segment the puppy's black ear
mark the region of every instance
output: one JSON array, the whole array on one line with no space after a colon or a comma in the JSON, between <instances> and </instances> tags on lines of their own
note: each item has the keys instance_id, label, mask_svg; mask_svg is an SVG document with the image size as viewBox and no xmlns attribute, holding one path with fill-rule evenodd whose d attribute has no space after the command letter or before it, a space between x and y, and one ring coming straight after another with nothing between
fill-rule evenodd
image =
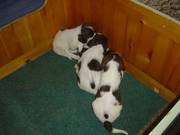
<instances>
[{"instance_id":1,"label":"puppy's black ear","mask_svg":"<svg viewBox=\"0 0 180 135\"><path fill-rule=\"evenodd\" d=\"M89 49L87 48L83 48L81 52L79 54L80 58L81 57L83 53L87 50Z\"/></svg>"},{"instance_id":2,"label":"puppy's black ear","mask_svg":"<svg viewBox=\"0 0 180 135\"><path fill-rule=\"evenodd\" d=\"M125 68L123 60L121 56L117 54L114 54L114 58L113 58L118 64L119 62L119 69L118 67L119 73L121 71L125 71Z\"/></svg>"},{"instance_id":3,"label":"puppy's black ear","mask_svg":"<svg viewBox=\"0 0 180 135\"><path fill-rule=\"evenodd\" d=\"M87 40L82 34L79 34L78 37L78 41L84 44L85 42L86 44Z\"/></svg>"},{"instance_id":4,"label":"puppy's black ear","mask_svg":"<svg viewBox=\"0 0 180 135\"><path fill-rule=\"evenodd\" d=\"M112 132L112 123L107 121L105 121L104 124L104 128L110 132Z\"/></svg>"},{"instance_id":5,"label":"puppy's black ear","mask_svg":"<svg viewBox=\"0 0 180 135\"><path fill-rule=\"evenodd\" d=\"M98 90L95 96L95 99L101 97L101 95L100 90Z\"/></svg>"},{"instance_id":6,"label":"puppy's black ear","mask_svg":"<svg viewBox=\"0 0 180 135\"><path fill-rule=\"evenodd\" d=\"M113 93L113 95L119 103L120 104L122 104L122 102L120 94L120 90L118 89L114 91L113 91L112 95Z\"/></svg>"},{"instance_id":7,"label":"puppy's black ear","mask_svg":"<svg viewBox=\"0 0 180 135\"><path fill-rule=\"evenodd\" d=\"M81 33L82 35L86 40L94 35L95 32L93 27L89 25L85 24L83 24L81 29Z\"/></svg>"}]
</instances>

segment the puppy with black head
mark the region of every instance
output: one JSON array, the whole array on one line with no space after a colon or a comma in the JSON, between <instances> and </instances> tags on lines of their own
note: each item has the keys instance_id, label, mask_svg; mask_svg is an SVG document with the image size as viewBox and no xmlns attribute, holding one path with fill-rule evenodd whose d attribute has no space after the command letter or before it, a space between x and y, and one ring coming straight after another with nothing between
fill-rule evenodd
<instances>
[{"instance_id":1,"label":"puppy with black head","mask_svg":"<svg viewBox=\"0 0 180 135\"><path fill-rule=\"evenodd\" d=\"M59 55L64 56L70 59L74 59L78 60L80 58L77 54L81 52L84 45L90 38L92 38L95 32L94 28L92 26L85 24L83 24L74 28L70 29L61 30L55 35L53 43L53 51Z\"/></svg>"},{"instance_id":2,"label":"puppy with black head","mask_svg":"<svg viewBox=\"0 0 180 135\"><path fill-rule=\"evenodd\" d=\"M82 55L78 62L79 63L75 65L76 73L78 81L78 84L79 88L93 94L96 94L100 79L102 69L101 66L101 62L104 56L104 47L100 44L97 45L92 47L86 50Z\"/></svg>"},{"instance_id":3,"label":"puppy with black head","mask_svg":"<svg viewBox=\"0 0 180 135\"><path fill-rule=\"evenodd\" d=\"M107 43L107 38L101 33L96 33L92 36L94 37L89 38L87 43L84 45L82 50L79 54L80 58L82 54L88 49L99 44L101 44L104 48L105 49L106 49Z\"/></svg>"},{"instance_id":4,"label":"puppy with black head","mask_svg":"<svg viewBox=\"0 0 180 135\"><path fill-rule=\"evenodd\" d=\"M120 83L123 77L124 71L124 65L121 57L117 54L110 50L109 50L104 58L103 57L102 64L102 70L103 70L100 81L98 91L95 97L95 99L92 103L93 110L97 118L103 123L104 123L104 127L110 132L115 133L122 133L127 135L128 134L125 130L117 129L112 127L112 122L114 122L119 116L122 109L122 103L120 95L120 91L119 89Z\"/></svg>"},{"instance_id":5,"label":"puppy with black head","mask_svg":"<svg viewBox=\"0 0 180 135\"><path fill-rule=\"evenodd\" d=\"M88 42L86 45L87 46L83 48L80 55L81 57L78 62L79 63L75 65L77 77L78 83L79 88L93 94L96 94L99 84L102 69L101 67L101 63L104 56L104 54L106 51L107 38L103 35L99 33L96 33Z\"/></svg>"}]
</instances>

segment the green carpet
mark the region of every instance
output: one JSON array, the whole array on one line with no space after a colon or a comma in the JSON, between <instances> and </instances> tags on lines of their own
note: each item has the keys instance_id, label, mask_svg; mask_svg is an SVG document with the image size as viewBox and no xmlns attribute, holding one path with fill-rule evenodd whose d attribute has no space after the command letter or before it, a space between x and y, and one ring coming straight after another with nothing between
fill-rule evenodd
<instances>
[{"instance_id":1,"label":"green carpet","mask_svg":"<svg viewBox=\"0 0 180 135\"><path fill-rule=\"evenodd\" d=\"M94 96L86 92L80 90L77 85L74 67L75 61L70 61L64 57L59 56L51 52L50 52L35 61L22 68L11 75L0 81L0 135L107 135L111 134L105 130L100 122L96 118L92 110L91 103L94 98ZM142 129L158 110L167 103L160 97L154 93L141 83L128 74L125 74L125 77L121 85L121 91L124 107L121 115L113 125L115 127L124 129L128 131L130 135L136 135L140 129Z\"/></svg>"}]
</instances>

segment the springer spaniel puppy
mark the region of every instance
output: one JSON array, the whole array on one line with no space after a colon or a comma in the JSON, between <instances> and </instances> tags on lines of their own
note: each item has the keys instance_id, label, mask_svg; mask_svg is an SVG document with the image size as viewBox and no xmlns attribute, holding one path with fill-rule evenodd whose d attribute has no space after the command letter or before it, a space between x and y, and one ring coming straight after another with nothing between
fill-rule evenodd
<instances>
[{"instance_id":1,"label":"springer spaniel puppy","mask_svg":"<svg viewBox=\"0 0 180 135\"><path fill-rule=\"evenodd\" d=\"M103 73L102 73L98 91L95 97L95 99L92 103L93 110L96 116L104 125L105 129L106 129L110 132L115 133L122 133L127 135L128 134L126 131L119 129L113 128L112 126L112 122L114 122L119 116L122 109L122 102L120 96L120 91L119 89L120 83L123 77L124 71L124 65L121 57L117 54L111 51L110 50L104 58L102 62Z\"/></svg>"},{"instance_id":2,"label":"springer spaniel puppy","mask_svg":"<svg viewBox=\"0 0 180 135\"><path fill-rule=\"evenodd\" d=\"M84 45L82 50L79 54L80 58L81 56L87 49L97 45L100 44L105 47L107 46L107 38L101 33L95 33L92 38L89 38L87 43Z\"/></svg>"},{"instance_id":3,"label":"springer spaniel puppy","mask_svg":"<svg viewBox=\"0 0 180 135\"><path fill-rule=\"evenodd\" d=\"M100 33L96 33L88 42L83 48L79 55L81 57L78 62L79 63L75 65L76 72L78 83L78 87L79 85L80 89L84 90L93 94L96 94L99 83L101 72L101 63L104 56L105 50L106 52L107 39L105 36Z\"/></svg>"},{"instance_id":4,"label":"springer spaniel puppy","mask_svg":"<svg viewBox=\"0 0 180 135\"><path fill-rule=\"evenodd\" d=\"M66 57L70 59L74 59L78 60L80 58L77 54L82 51L82 49L85 43L87 43L90 38L93 37L93 36L95 32L94 28L91 26L89 25L83 24L81 25L71 29L66 29L62 31L61 30L55 35L53 43L53 51L59 55L61 55Z\"/></svg>"},{"instance_id":5,"label":"springer spaniel puppy","mask_svg":"<svg viewBox=\"0 0 180 135\"><path fill-rule=\"evenodd\" d=\"M79 88L93 94L96 94L100 79L101 73L101 62L104 56L104 51L105 51L104 47L100 44L95 46L94 46L86 50L82 55L78 62L79 63L75 65L76 72L78 83Z\"/></svg>"}]
</instances>

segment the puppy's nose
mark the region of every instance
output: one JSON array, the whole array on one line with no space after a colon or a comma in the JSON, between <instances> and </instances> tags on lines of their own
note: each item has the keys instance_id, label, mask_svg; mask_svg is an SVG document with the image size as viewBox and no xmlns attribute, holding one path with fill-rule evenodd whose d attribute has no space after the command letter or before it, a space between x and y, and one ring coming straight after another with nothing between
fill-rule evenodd
<instances>
[{"instance_id":1,"label":"puppy's nose","mask_svg":"<svg viewBox=\"0 0 180 135\"><path fill-rule=\"evenodd\" d=\"M104 114L105 119L108 119L109 115L108 117L108 114Z\"/></svg>"}]
</instances>

